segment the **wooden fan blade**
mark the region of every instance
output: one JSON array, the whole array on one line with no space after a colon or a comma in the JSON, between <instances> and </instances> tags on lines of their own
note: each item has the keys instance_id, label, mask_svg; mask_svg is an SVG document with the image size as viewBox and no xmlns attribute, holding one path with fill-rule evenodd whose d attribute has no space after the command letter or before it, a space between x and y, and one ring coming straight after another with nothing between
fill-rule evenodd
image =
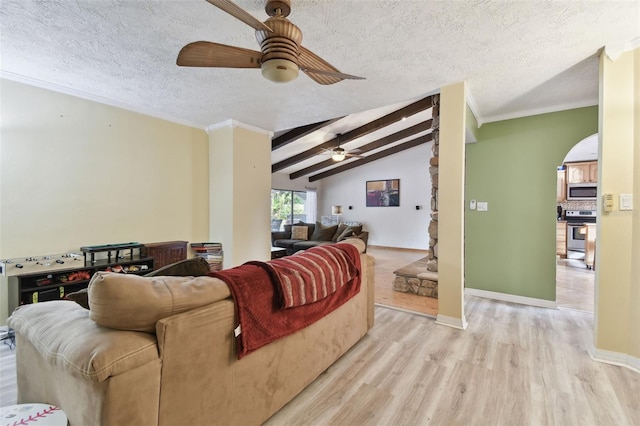
<instances>
[{"instance_id":1,"label":"wooden fan blade","mask_svg":"<svg viewBox=\"0 0 640 426\"><path fill-rule=\"evenodd\" d=\"M356 158L365 158L365 156L357 154L352 154L348 153L344 155L347 157Z\"/></svg>"},{"instance_id":2,"label":"wooden fan blade","mask_svg":"<svg viewBox=\"0 0 640 426\"><path fill-rule=\"evenodd\" d=\"M257 19L240 7L233 2L229 0L205 0L215 6L246 24L257 30L264 30L269 32L273 32L273 30L265 24Z\"/></svg>"},{"instance_id":3,"label":"wooden fan blade","mask_svg":"<svg viewBox=\"0 0 640 426\"><path fill-rule=\"evenodd\" d=\"M337 69L314 53L300 45L299 52L299 68L315 81L320 84L326 85L338 83L344 79L363 79L365 78L342 73Z\"/></svg>"},{"instance_id":4,"label":"wooden fan blade","mask_svg":"<svg viewBox=\"0 0 640 426\"><path fill-rule=\"evenodd\" d=\"M203 41L198 41L186 45L181 50L177 58L177 65L181 66L198 67L215 67L238 68L261 68L261 52L243 48Z\"/></svg>"}]
</instances>

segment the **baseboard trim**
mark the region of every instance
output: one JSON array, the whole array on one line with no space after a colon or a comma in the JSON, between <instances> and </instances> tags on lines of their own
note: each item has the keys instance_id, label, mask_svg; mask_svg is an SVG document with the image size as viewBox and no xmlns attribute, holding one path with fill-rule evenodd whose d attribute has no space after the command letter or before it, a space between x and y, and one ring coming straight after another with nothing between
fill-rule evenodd
<instances>
[{"instance_id":1,"label":"baseboard trim","mask_svg":"<svg viewBox=\"0 0 640 426\"><path fill-rule=\"evenodd\" d=\"M503 301L533 306L553 309L557 309L558 307L556 302L547 300L515 295L469 288L465 288L465 294L468 295Z\"/></svg>"},{"instance_id":2,"label":"baseboard trim","mask_svg":"<svg viewBox=\"0 0 640 426\"><path fill-rule=\"evenodd\" d=\"M451 317L440 314L438 314L436 318L436 324L442 325L463 330L467 329L467 323L465 317L459 318Z\"/></svg>"},{"instance_id":3,"label":"baseboard trim","mask_svg":"<svg viewBox=\"0 0 640 426\"><path fill-rule=\"evenodd\" d=\"M609 364L625 367L640 374L640 359L627 354L594 348L589 351L589 354L593 360Z\"/></svg>"}]
</instances>

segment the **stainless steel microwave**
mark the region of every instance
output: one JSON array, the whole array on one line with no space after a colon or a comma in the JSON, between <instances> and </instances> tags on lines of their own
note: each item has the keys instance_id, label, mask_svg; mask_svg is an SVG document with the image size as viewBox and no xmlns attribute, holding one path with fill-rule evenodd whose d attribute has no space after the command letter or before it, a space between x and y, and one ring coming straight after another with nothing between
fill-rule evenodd
<instances>
[{"instance_id":1,"label":"stainless steel microwave","mask_svg":"<svg viewBox=\"0 0 640 426\"><path fill-rule=\"evenodd\" d=\"M567 189L567 200L596 200L597 196L597 184L592 182L590 183L574 183L568 184Z\"/></svg>"}]
</instances>

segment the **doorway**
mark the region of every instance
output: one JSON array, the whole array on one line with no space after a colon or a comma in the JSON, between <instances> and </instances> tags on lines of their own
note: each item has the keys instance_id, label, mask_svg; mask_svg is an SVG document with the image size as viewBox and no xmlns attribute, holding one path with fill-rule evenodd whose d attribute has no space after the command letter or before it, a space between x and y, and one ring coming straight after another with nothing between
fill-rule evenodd
<instances>
[{"instance_id":1,"label":"doorway","mask_svg":"<svg viewBox=\"0 0 640 426\"><path fill-rule=\"evenodd\" d=\"M597 176L598 134L594 134L577 143L566 155L558 172L558 197L557 201L558 209L556 267L556 302L559 308L572 309L594 313L595 287L594 256L587 243L588 238L594 238L597 210L595 197L582 199L578 197L567 197L567 188L571 185L590 183L596 184ZM587 225L592 234L587 238Z\"/></svg>"}]
</instances>

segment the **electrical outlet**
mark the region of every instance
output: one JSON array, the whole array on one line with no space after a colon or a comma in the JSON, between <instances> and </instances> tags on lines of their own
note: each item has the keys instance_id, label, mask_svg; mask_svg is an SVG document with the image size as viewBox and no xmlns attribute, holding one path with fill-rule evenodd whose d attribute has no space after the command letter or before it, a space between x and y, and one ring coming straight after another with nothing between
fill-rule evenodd
<instances>
[{"instance_id":1,"label":"electrical outlet","mask_svg":"<svg viewBox=\"0 0 640 426\"><path fill-rule=\"evenodd\" d=\"M478 201L477 204L477 211L488 211L488 202L482 202Z\"/></svg>"}]
</instances>

